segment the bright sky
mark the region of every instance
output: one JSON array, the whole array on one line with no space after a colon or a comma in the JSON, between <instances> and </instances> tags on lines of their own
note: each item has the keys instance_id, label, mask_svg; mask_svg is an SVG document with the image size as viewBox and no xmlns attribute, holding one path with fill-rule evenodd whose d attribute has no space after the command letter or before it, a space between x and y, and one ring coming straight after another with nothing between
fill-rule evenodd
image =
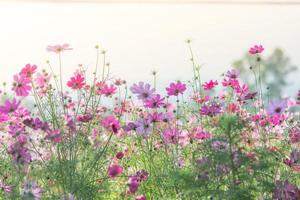
<instances>
[{"instance_id":1,"label":"bright sky","mask_svg":"<svg viewBox=\"0 0 300 200\"><path fill-rule=\"evenodd\" d=\"M95 62L95 43L108 50L108 59L111 64L112 73L125 79L132 83L141 80L151 82L150 72L154 69L158 70L158 77L159 85L164 85L175 79L188 80L191 76L191 66L188 60L189 56L187 47L184 41L188 38L192 38L195 52L199 62L205 64L202 73L205 80L218 78L220 74L230 67L231 62L241 56L253 44L260 43L265 46L267 56L276 47L282 47L291 58L293 63L300 66L300 42L298 38L300 34L300 6L232 5L175 4L124 4L44 3L32 3L0 2L0 24L1 28L0 39L0 80L10 82L13 74L27 63L36 64L42 68L46 68L45 61L49 59L53 64L57 63L56 55L45 52L46 45L68 43L75 49L64 54L63 60L64 68L64 77L68 77L79 63L93 67ZM299 71L289 79L296 82L288 88L289 94L295 93L300 87Z\"/></svg>"}]
</instances>

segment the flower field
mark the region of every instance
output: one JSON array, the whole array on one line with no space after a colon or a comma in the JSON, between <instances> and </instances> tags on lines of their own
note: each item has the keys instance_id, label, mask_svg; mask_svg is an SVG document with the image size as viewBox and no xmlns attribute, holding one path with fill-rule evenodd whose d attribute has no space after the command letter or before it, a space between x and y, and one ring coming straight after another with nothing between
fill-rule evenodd
<instances>
[{"instance_id":1,"label":"flower field","mask_svg":"<svg viewBox=\"0 0 300 200\"><path fill-rule=\"evenodd\" d=\"M252 47L247 51L255 61L249 68L249 76L254 76L254 87L247 86L240 78L238 69L229 69L224 73L221 79L202 82L201 67L191 58L192 64L190 68L193 77L190 81L176 80L165 86L158 86L165 88L164 92L158 92L157 71L152 73L153 83L139 82L128 86L125 80L115 78L110 74L109 65L105 60L106 54L96 46L97 61L92 74L88 74L81 64L67 82L63 82L62 63L65 53L71 54L73 50L68 44L47 46L47 52L58 59L59 72L54 71L49 61L47 69L42 69L32 64L27 64L12 77L12 84L5 84L1 90L0 117L1 152L0 173L0 199L49 200L117 200L121 199L136 200L248 200L257 199L296 200L300 199L300 115L298 111L300 106L300 91L295 91L292 98L269 97L267 91L262 87L260 70L264 49L260 44Z\"/></svg>"}]
</instances>

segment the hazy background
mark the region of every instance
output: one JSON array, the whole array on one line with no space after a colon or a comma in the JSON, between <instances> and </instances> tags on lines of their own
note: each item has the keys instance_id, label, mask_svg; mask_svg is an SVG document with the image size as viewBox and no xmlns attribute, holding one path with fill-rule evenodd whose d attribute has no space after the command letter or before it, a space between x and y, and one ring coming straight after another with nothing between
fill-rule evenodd
<instances>
[{"instance_id":1,"label":"hazy background","mask_svg":"<svg viewBox=\"0 0 300 200\"><path fill-rule=\"evenodd\" d=\"M155 68L158 72L158 85L162 88L171 81L175 79L187 80L192 77L190 58L185 39L191 38L198 63L203 64L202 76L204 80L221 78L220 76L226 69L230 68L233 61L242 57L249 47L257 43L265 46L264 56L270 55L274 48L279 47L291 58L291 63L300 66L300 5L255 5L195 4L172 4L160 3L156 4L120 3L109 4L93 3L56 3L12 2L2 1L0 5L0 82L6 81L10 83L12 79L12 75L27 63L37 64L41 68L47 68L45 61L49 59L54 66L57 62L57 55L46 52L46 45L69 43L74 49L63 54L64 77L68 77L80 63L91 68L94 66L96 56L94 47L97 43L108 52L107 56L113 74L124 79L131 83L141 80L152 82L151 71ZM294 84L289 84L284 93L288 95L294 95L300 87L300 70L287 78Z\"/></svg>"}]
</instances>

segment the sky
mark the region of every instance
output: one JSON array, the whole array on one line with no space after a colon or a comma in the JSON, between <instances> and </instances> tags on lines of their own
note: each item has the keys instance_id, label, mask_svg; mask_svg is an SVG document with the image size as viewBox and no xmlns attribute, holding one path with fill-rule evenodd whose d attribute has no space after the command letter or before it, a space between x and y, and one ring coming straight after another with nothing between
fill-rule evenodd
<instances>
[{"instance_id":1,"label":"sky","mask_svg":"<svg viewBox=\"0 0 300 200\"><path fill-rule=\"evenodd\" d=\"M255 44L261 44L265 46L264 56L268 56L276 47L281 47L291 59L292 64L300 66L300 19L300 6L292 5L287 6L279 5L245 5L191 4L172 4L104 3L61 3L7 2L0 2L0 82L6 81L10 83L14 74L27 63L36 64L41 68L48 69L45 61L50 60L55 70L59 70L57 56L46 51L47 45L69 43L74 49L63 54L63 76L65 81L80 64L90 69L94 67L96 58L95 45L99 45L101 49L107 50L107 59L110 63L111 72L116 77L126 79L129 84L140 81L152 82L151 70L158 70L158 84L162 89L170 82L177 79L186 80L192 78L192 70L189 53L185 40L192 39L192 44L197 63L204 65L201 72L203 80L218 79L223 72L231 68L231 63L245 53L249 47ZM286 91L286 95L293 95L300 87L300 70L288 78L295 84L290 84Z\"/></svg>"}]
</instances>

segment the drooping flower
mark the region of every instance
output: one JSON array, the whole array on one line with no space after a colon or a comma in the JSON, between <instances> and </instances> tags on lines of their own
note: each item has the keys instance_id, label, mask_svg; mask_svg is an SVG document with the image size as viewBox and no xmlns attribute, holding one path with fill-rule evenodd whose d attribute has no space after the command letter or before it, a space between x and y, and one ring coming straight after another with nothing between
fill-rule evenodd
<instances>
[{"instance_id":1,"label":"drooping flower","mask_svg":"<svg viewBox=\"0 0 300 200\"><path fill-rule=\"evenodd\" d=\"M162 106L163 104L164 106L163 100L164 102L164 98L160 98L162 97L158 94L155 95L151 98L144 100L144 107L149 108L158 108Z\"/></svg>"},{"instance_id":2,"label":"drooping flower","mask_svg":"<svg viewBox=\"0 0 300 200\"><path fill-rule=\"evenodd\" d=\"M16 93L17 96L28 96L31 89L30 81L31 83L30 79L29 79L25 76L14 75L13 79L14 79L12 90Z\"/></svg>"},{"instance_id":3,"label":"drooping flower","mask_svg":"<svg viewBox=\"0 0 300 200\"><path fill-rule=\"evenodd\" d=\"M237 79L239 75L239 71L235 69L233 69L228 71L227 71L225 75L227 77L230 79Z\"/></svg>"},{"instance_id":4,"label":"drooping flower","mask_svg":"<svg viewBox=\"0 0 300 200\"><path fill-rule=\"evenodd\" d=\"M111 96L116 93L117 88L112 84L110 86L106 84L105 83L101 91L102 93L103 94L107 97Z\"/></svg>"},{"instance_id":5,"label":"drooping flower","mask_svg":"<svg viewBox=\"0 0 300 200\"><path fill-rule=\"evenodd\" d=\"M109 130L114 131L112 132L117 133L121 126L119 121L112 115L105 117L101 122L102 126Z\"/></svg>"},{"instance_id":6,"label":"drooping flower","mask_svg":"<svg viewBox=\"0 0 300 200\"><path fill-rule=\"evenodd\" d=\"M108 171L108 175L110 178L114 178L118 176L123 173L123 168L121 166L117 165L111 165L110 167L109 165Z\"/></svg>"},{"instance_id":7,"label":"drooping flower","mask_svg":"<svg viewBox=\"0 0 300 200\"><path fill-rule=\"evenodd\" d=\"M85 83L85 78L79 73L78 72L75 76L71 77L71 79L67 82L67 86L75 90L80 89L82 89L84 87Z\"/></svg>"},{"instance_id":8,"label":"drooping flower","mask_svg":"<svg viewBox=\"0 0 300 200\"><path fill-rule=\"evenodd\" d=\"M132 93L137 95L138 99L142 100L151 99L154 95L155 90L153 87L152 90L150 84L142 82L137 83L139 84L135 84L129 88Z\"/></svg>"},{"instance_id":9,"label":"drooping flower","mask_svg":"<svg viewBox=\"0 0 300 200\"><path fill-rule=\"evenodd\" d=\"M261 53L265 50L264 49L262 45L255 45L249 49L249 53L253 55Z\"/></svg>"},{"instance_id":10,"label":"drooping flower","mask_svg":"<svg viewBox=\"0 0 300 200\"><path fill-rule=\"evenodd\" d=\"M275 100L271 101L267 108L267 113L270 115L279 115L284 112L287 107L287 103L286 99L282 99L284 100Z\"/></svg>"},{"instance_id":11,"label":"drooping flower","mask_svg":"<svg viewBox=\"0 0 300 200\"><path fill-rule=\"evenodd\" d=\"M171 83L169 86L169 87L166 88L167 94L170 96L178 96L179 94L183 94L183 93L186 89L186 84L184 84L179 81L175 83Z\"/></svg>"},{"instance_id":12,"label":"drooping flower","mask_svg":"<svg viewBox=\"0 0 300 200\"><path fill-rule=\"evenodd\" d=\"M32 76L35 72L37 68L37 66L35 65L26 64L25 67L22 68L19 74L20 76L24 76L28 78L31 78Z\"/></svg>"},{"instance_id":13,"label":"drooping flower","mask_svg":"<svg viewBox=\"0 0 300 200\"><path fill-rule=\"evenodd\" d=\"M214 88L214 87L218 85L218 82L216 81L211 80L209 81L204 83L203 86L204 90L210 90Z\"/></svg>"},{"instance_id":14,"label":"drooping flower","mask_svg":"<svg viewBox=\"0 0 300 200\"><path fill-rule=\"evenodd\" d=\"M1 105L0 108L0 113L7 114L14 112L17 110L21 102L19 101L18 101L14 98L12 101L8 100L5 101L4 105Z\"/></svg>"},{"instance_id":15,"label":"drooping flower","mask_svg":"<svg viewBox=\"0 0 300 200\"><path fill-rule=\"evenodd\" d=\"M47 47L47 51L51 52L58 53L62 52L66 50L71 50L73 49L69 47L69 44L65 44L61 45L50 45Z\"/></svg>"}]
</instances>

